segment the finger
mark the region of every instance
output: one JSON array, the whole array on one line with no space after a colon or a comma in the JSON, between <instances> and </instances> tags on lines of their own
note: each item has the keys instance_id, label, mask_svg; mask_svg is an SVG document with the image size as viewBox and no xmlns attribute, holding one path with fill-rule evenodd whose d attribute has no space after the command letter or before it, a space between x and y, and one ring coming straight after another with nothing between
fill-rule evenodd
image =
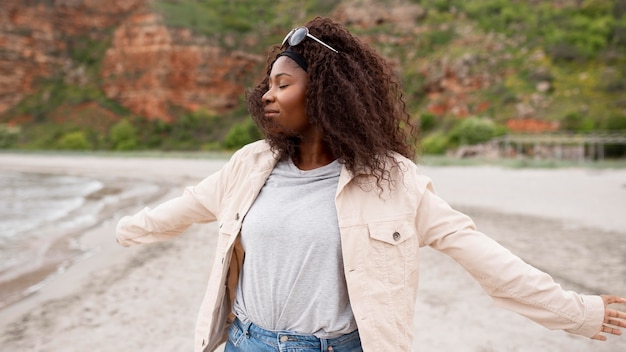
<instances>
[{"instance_id":1,"label":"finger","mask_svg":"<svg viewBox=\"0 0 626 352\"><path fill-rule=\"evenodd\" d=\"M605 320L611 318L626 319L626 312L619 311L610 309L606 309L605 312Z\"/></svg>"},{"instance_id":2,"label":"finger","mask_svg":"<svg viewBox=\"0 0 626 352\"><path fill-rule=\"evenodd\" d=\"M603 325L601 331L605 333L613 334L614 335L621 335L621 330L617 328L613 328L613 327L607 325Z\"/></svg>"},{"instance_id":3,"label":"finger","mask_svg":"<svg viewBox=\"0 0 626 352\"><path fill-rule=\"evenodd\" d=\"M622 312L621 310L607 309L605 314L612 318L626 319L626 312Z\"/></svg>"},{"instance_id":4,"label":"finger","mask_svg":"<svg viewBox=\"0 0 626 352\"><path fill-rule=\"evenodd\" d=\"M590 339L593 339L602 341L606 341L608 339L605 336L600 333L599 333L595 335Z\"/></svg>"},{"instance_id":5,"label":"finger","mask_svg":"<svg viewBox=\"0 0 626 352\"><path fill-rule=\"evenodd\" d=\"M605 322L605 324L611 325L616 327L625 328L626 328L626 322L616 319L607 319Z\"/></svg>"},{"instance_id":6,"label":"finger","mask_svg":"<svg viewBox=\"0 0 626 352\"><path fill-rule=\"evenodd\" d=\"M626 317L626 313L619 311L606 309L604 323L607 324L612 325L616 327L626 328Z\"/></svg>"},{"instance_id":7,"label":"finger","mask_svg":"<svg viewBox=\"0 0 626 352\"><path fill-rule=\"evenodd\" d=\"M605 303L605 305L616 303L626 303L626 298L621 297L613 295L601 295Z\"/></svg>"}]
</instances>

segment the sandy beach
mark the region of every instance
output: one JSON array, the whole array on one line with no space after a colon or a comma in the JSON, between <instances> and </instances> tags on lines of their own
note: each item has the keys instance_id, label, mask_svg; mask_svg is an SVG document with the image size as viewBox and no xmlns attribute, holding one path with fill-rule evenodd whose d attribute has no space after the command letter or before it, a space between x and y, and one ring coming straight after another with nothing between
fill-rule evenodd
<instances>
[{"instance_id":1,"label":"sandy beach","mask_svg":"<svg viewBox=\"0 0 626 352\"><path fill-rule=\"evenodd\" d=\"M185 186L192 185L223 166L225 159L127 157L17 154L0 152L0 170L11 171L88 176L117 187L150 183L158 186L158 190L106 210L98 224L71 236L88 254L50 279L36 292L0 310L0 351L192 351L194 323L213 260L217 229L214 224L195 226L173 241L124 249L115 243L115 225L120 217L180 194ZM432 178L437 192L454 207L470 215L481 230L533 265L550 273L564 288L584 293L612 293L626 296L626 170L554 169L508 169L490 166L468 167L437 167L424 165L421 172ZM414 350L419 351L603 351L626 352L626 336L601 342L546 329L518 315L496 307L475 281L453 260L429 248L423 248L420 289L416 311Z\"/></svg>"}]
</instances>

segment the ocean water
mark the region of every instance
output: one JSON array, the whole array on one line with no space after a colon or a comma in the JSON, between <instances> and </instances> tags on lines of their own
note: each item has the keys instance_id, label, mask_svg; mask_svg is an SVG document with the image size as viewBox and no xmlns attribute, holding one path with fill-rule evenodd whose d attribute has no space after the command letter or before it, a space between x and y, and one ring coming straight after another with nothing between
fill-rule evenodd
<instances>
[{"instance_id":1,"label":"ocean water","mask_svg":"<svg viewBox=\"0 0 626 352\"><path fill-rule=\"evenodd\" d=\"M0 287L5 287L4 292L0 293L0 306L19 296L30 294L40 288L44 278L32 279L32 273L42 272L42 268L47 268L48 272L57 273L94 249L80 248L75 238L89 228L97 224L116 210L159 192L159 185L144 183L138 184L130 180L110 180L106 182L92 178L76 176L9 172L0 171ZM7 287L17 292L9 293ZM30 274L31 278L24 280Z\"/></svg>"},{"instance_id":2,"label":"ocean water","mask_svg":"<svg viewBox=\"0 0 626 352\"><path fill-rule=\"evenodd\" d=\"M87 196L103 188L103 184L96 180L82 177L23 173L0 173L0 249L13 241L19 241L19 236L39 227L43 224L57 221L84 205Z\"/></svg>"},{"instance_id":3,"label":"ocean water","mask_svg":"<svg viewBox=\"0 0 626 352\"><path fill-rule=\"evenodd\" d=\"M13 173L1 172L0 177L0 272L4 271L18 260L20 256L19 249L23 242L36 240L38 236L46 236L36 230L55 223L61 228L73 226L95 220L92 214L83 210L78 217L69 217L69 215L76 212L86 205L87 197L103 188L103 183L97 180L83 177L24 173L11 172Z\"/></svg>"}]
</instances>

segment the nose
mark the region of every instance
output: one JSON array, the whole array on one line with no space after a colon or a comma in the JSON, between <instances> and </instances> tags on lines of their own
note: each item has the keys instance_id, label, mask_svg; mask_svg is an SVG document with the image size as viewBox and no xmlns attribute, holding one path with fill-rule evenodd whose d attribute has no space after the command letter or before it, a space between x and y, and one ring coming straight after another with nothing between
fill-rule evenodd
<instances>
[{"instance_id":1,"label":"nose","mask_svg":"<svg viewBox=\"0 0 626 352\"><path fill-rule=\"evenodd\" d=\"M275 99L274 98L271 87L267 92L266 92L264 93L261 99L262 101L262 103L266 104L271 102Z\"/></svg>"}]
</instances>

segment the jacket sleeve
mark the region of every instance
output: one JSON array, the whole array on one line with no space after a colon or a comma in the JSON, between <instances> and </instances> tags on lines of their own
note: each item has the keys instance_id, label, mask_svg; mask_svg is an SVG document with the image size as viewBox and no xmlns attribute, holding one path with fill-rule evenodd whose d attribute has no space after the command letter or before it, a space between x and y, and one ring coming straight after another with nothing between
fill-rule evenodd
<instances>
[{"instance_id":1,"label":"jacket sleeve","mask_svg":"<svg viewBox=\"0 0 626 352\"><path fill-rule=\"evenodd\" d=\"M217 172L202 180L198 185L185 188L181 196L171 199L153 208L146 207L134 215L121 218L117 224L116 239L120 245L125 246L166 240L181 234L194 223L208 223L216 220L221 208L222 200L227 189L228 175L232 168L234 156L230 161Z\"/></svg>"},{"instance_id":2,"label":"jacket sleeve","mask_svg":"<svg viewBox=\"0 0 626 352\"><path fill-rule=\"evenodd\" d=\"M469 217L453 209L443 200L435 194L431 181L427 177L418 176L418 202L416 218L416 224L422 246L427 245L451 257L465 268L492 298L497 305L518 313L550 329L559 329L575 334L591 337L600 331L604 316L604 304L600 296L582 295L575 292L563 290L549 275L531 266L492 239L476 230L475 224Z\"/></svg>"}]
</instances>

